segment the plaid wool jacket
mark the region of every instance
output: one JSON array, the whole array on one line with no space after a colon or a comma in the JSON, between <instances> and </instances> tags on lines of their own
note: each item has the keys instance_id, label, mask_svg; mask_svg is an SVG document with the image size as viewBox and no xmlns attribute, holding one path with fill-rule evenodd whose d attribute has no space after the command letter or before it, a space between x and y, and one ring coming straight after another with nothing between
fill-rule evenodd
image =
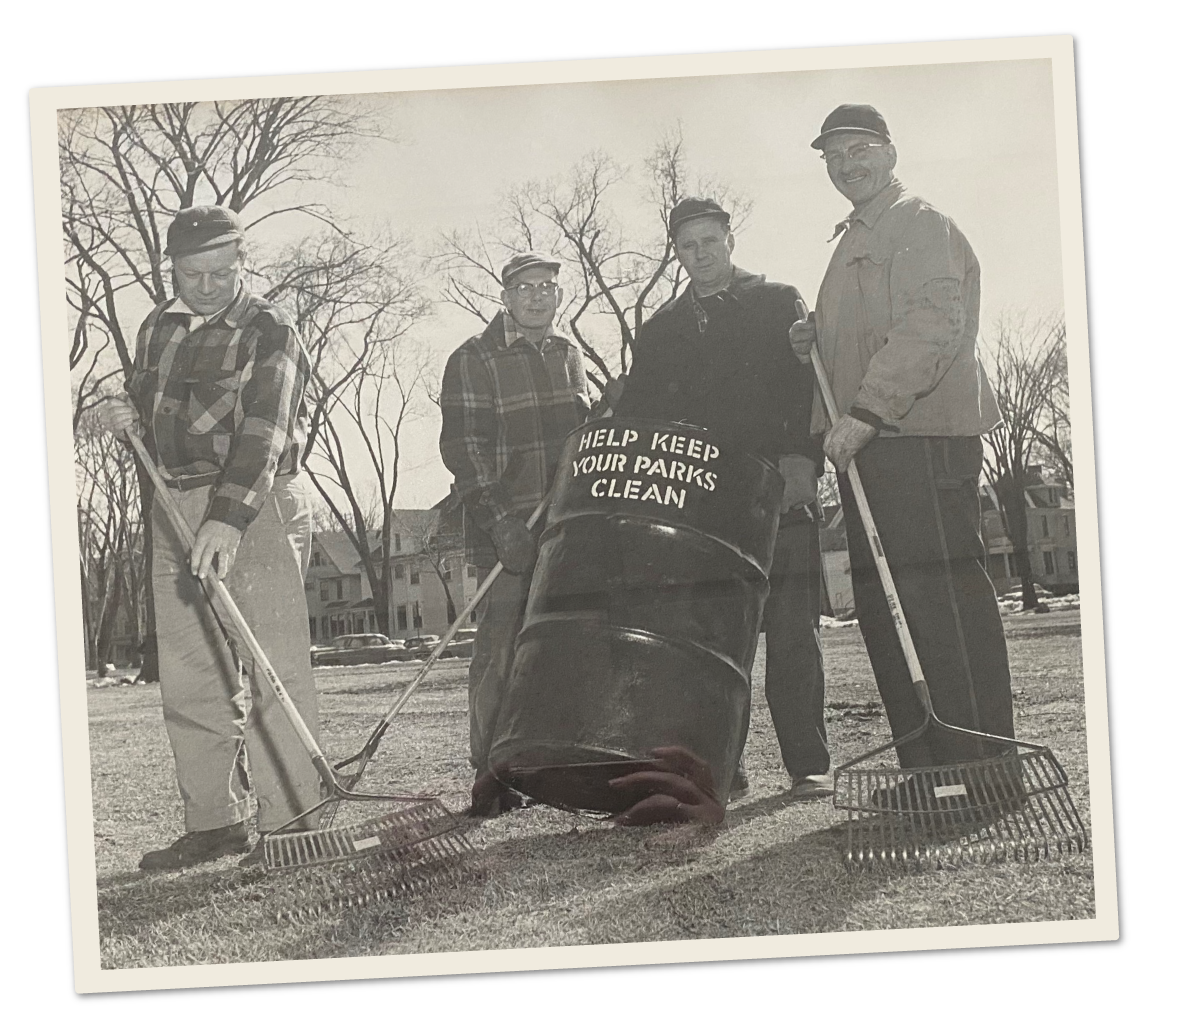
<instances>
[{"instance_id":1,"label":"plaid wool jacket","mask_svg":"<svg viewBox=\"0 0 1200 1036\"><path fill-rule=\"evenodd\" d=\"M197 485L209 476L215 486L206 517L244 530L258 514L277 476L298 473L300 452L308 422L302 398L312 366L288 315L271 303L242 289L227 310L190 331L191 314L172 310L175 300L159 304L143 322L137 336L134 371L125 387L150 435L148 444L166 477L197 476Z\"/></svg>"},{"instance_id":2,"label":"plaid wool jacket","mask_svg":"<svg viewBox=\"0 0 1200 1036\"><path fill-rule=\"evenodd\" d=\"M541 351L517 333L508 313L500 311L483 332L467 341L449 357L443 378L440 401L443 422L440 439L441 454L464 505L464 536L468 564L493 566L497 558L487 530L503 517L527 518L550 488L564 442L571 431L587 418L590 402L582 351L568 339L553 333L546 338Z\"/></svg>"}]
</instances>

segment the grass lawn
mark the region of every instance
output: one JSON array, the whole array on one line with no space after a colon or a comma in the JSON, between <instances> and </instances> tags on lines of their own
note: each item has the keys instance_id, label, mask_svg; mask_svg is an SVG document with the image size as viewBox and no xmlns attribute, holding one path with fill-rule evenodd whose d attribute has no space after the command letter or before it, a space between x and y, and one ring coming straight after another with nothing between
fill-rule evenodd
<instances>
[{"instance_id":1,"label":"grass lawn","mask_svg":"<svg viewBox=\"0 0 1200 1036\"><path fill-rule=\"evenodd\" d=\"M474 825L469 834L479 851L455 878L388 903L305 921L276 921L276 906L289 891L286 877L237 870L235 856L183 872L143 876L136 868L142 852L168 844L182 832L182 816L156 685L89 687L93 805L102 963L109 968L860 930L1090 918L1095 915L1090 854L1034 864L1000 864L918 874L847 874L839 859L843 836L829 829L839 820L829 802L792 803L762 692L762 655L759 651L747 755L752 794L731 806L724 826L711 834L669 827L621 829L538 806ZM1075 801L1089 824L1079 612L1006 616L1019 738L1049 744L1068 772ZM390 731L368 776L373 787L438 794L451 810L465 807L471 775L466 759L466 660L446 660L438 665ZM829 735L835 764L890 738L857 627L824 630ZM416 662L385 666L318 669L324 743L334 759L355 752L392 697L415 672Z\"/></svg>"}]
</instances>

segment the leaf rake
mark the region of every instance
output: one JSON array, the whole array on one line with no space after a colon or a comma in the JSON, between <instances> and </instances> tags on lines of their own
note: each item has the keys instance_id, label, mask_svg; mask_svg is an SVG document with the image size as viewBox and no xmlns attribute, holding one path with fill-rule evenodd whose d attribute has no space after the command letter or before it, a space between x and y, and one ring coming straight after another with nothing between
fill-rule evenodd
<instances>
[{"instance_id":1,"label":"leaf rake","mask_svg":"<svg viewBox=\"0 0 1200 1036\"><path fill-rule=\"evenodd\" d=\"M323 866L332 868L327 875L297 883L297 894L281 914L302 917L334 906L367 905L450 873L471 849L460 821L436 797L360 791L340 779L307 726L224 583L211 568L200 577L205 594L230 645L249 653L257 674L265 679L295 730L325 786L326 798L262 837L265 870L303 872ZM166 513L185 548L190 552L195 535L168 489L161 473L138 437L131 435L129 440L152 481ZM346 802L365 804L388 803L395 808L382 816L335 825L331 822L338 806Z\"/></svg>"},{"instance_id":2,"label":"leaf rake","mask_svg":"<svg viewBox=\"0 0 1200 1036\"><path fill-rule=\"evenodd\" d=\"M834 808L847 812L845 864L851 869L877 868L916 869L1011 860L1034 861L1086 850L1089 838L1069 792L1067 774L1048 747L946 724L937 716L856 464L852 458L848 466L849 479L924 719L919 727L834 769ZM965 734L999 750L978 759L937 766L907 769L866 763L925 734L931 728ZM821 358L814 348L810 358L831 422L839 417Z\"/></svg>"}]
</instances>

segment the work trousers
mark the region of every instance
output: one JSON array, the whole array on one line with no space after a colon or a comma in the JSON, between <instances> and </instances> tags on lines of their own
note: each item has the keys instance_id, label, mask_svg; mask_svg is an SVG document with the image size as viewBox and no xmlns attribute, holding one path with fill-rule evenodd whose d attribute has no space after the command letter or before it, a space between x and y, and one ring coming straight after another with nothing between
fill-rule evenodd
<instances>
[{"instance_id":1,"label":"work trousers","mask_svg":"<svg viewBox=\"0 0 1200 1036\"><path fill-rule=\"evenodd\" d=\"M153 518L154 555L153 576L163 711L184 806L186 831L214 830L251 817L247 764L253 775L260 831L270 831L320 801L320 781L309 757L266 680L259 678L250 654L231 628L223 632L207 601L201 582L191 574L189 557L160 504L155 506ZM313 735L318 731L315 684L309 660L309 634L303 580L310 550L312 514L305 480L295 476L278 478L260 512L244 534L226 585ZM211 486L170 491L192 528L198 530L211 498ZM226 633L235 640L236 654L226 639Z\"/></svg>"},{"instance_id":2,"label":"work trousers","mask_svg":"<svg viewBox=\"0 0 1200 1036\"><path fill-rule=\"evenodd\" d=\"M1012 738L1013 714L1007 650L994 587L986 573L978 487L983 448L979 437L898 437L874 439L856 457L867 497L930 692L935 712L946 723ZM855 602L860 627L895 738L919 727L925 715L917 699L847 475L838 475L844 509ZM967 761L1001 753L1002 745L935 729L897 750L903 768Z\"/></svg>"},{"instance_id":3,"label":"work trousers","mask_svg":"<svg viewBox=\"0 0 1200 1036\"><path fill-rule=\"evenodd\" d=\"M477 629L469 671L468 706L470 733L470 760L477 773L486 769L498 713L508 686L515 654L516 638L522 624L533 573L515 574L503 569L477 610Z\"/></svg>"},{"instance_id":4,"label":"work trousers","mask_svg":"<svg viewBox=\"0 0 1200 1036\"><path fill-rule=\"evenodd\" d=\"M819 632L821 589L819 527L814 521L786 524L779 528L770 574L770 593L764 609L762 628L766 636L765 694L785 767L793 779L827 773L830 763L824 716L824 674Z\"/></svg>"}]
</instances>

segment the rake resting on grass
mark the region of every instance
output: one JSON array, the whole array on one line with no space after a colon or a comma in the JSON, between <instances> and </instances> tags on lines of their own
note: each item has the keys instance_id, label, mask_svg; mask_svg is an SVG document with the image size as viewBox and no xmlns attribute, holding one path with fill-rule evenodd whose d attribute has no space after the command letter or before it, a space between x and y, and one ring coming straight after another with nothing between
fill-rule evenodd
<instances>
[{"instance_id":1,"label":"rake resting on grass","mask_svg":"<svg viewBox=\"0 0 1200 1036\"><path fill-rule=\"evenodd\" d=\"M333 868L326 875L298 882L292 906L280 912L290 915L313 913L332 905L364 905L387 898L443 875L472 848L460 830L461 822L435 797L390 794L355 790L360 771L352 781L342 781L318 745L226 586L211 568L200 577L205 594L228 640L251 657L257 673L270 687L300 739L325 786L326 796L322 801L263 837L264 861L267 871L296 871L324 866ZM145 446L135 434L128 437L155 487L157 497L185 548L190 552L195 536ZM344 803L394 807L386 815L334 825L330 822L338 805ZM310 818L324 817L326 822L311 830Z\"/></svg>"},{"instance_id":2,"label":"rake resting on grass","mask_svg":"<svg viewBox=\"0 0 1200 1036\"><path fill-rule=\"evenodd\" d=\"M848 465L848 476L924 718L920 727L835 769L833 807L848 812L845 862L850 869L881 867L910 869L1009 860L1032 861L1086 849L1088 837L1068 789L1066 773L1048 747L950 725L938 719L854 459ZM867 763L921 736L931 728L964 734L999 747L999 755L947 765L907 769ZM839 417L822 361L814 348L810 358L831 423Z\"/></svg>"}]
</instances>

